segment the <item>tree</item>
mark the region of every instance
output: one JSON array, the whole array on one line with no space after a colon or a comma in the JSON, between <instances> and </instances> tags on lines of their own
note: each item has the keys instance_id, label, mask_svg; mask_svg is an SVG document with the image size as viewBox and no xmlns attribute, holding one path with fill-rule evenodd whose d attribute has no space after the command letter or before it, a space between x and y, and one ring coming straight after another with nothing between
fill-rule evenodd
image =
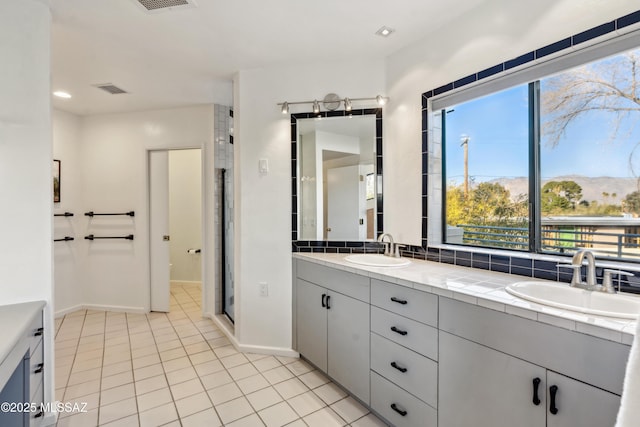
<instances>
[{"instance_id":1,"label":"tree","mask_svg":"<svg viewBox=\"0 0 640 427\"><path fill-rule=\"evenodd\" d=\"M542 131L552 146L557 145L569 127L576 119L593 111L610 113L613 125L610 136L613 139L619 134L623 125L631 129L640 122L640 50L635 50L608 60L598 61L592 64L579 67L550 78L545 82L546 88L542 106ZM633 155L640 145L639 140L629 154L629 166L634 176L638 177L633 164Z\"/></svg>"},{"instance_id":2,"label":"tree","mask_svg":"<svg viewBox=\"0 0 640 427\"><path fill-rule=\"evenodd\" d=\"M640 191L634 191L626 196L622 203L624 208L624 212L632 213L636 215L640 214Z\"/></svg>"},{"instance_id":3,"label":"tree","mask_svg":"<svg viewBox=\"0 0 640 427\"><path fill-rule=\"evenodd\" d=\"M580 185L573 181L568 181L550 181L545 184L541 191L542 212L546 214L557 213L564 213L568 210L575 210L576 206L582 197L582 189Z\"/></svg>"}]
</instances>

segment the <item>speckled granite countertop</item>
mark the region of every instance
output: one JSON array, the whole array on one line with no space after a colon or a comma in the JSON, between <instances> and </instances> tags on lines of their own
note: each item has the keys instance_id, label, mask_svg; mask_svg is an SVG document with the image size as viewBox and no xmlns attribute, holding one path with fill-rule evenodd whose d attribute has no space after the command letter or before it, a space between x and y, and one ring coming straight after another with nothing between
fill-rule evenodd
<instances>
[{"instance_id":1,"label":"speckled granite countertop","mask_svg":"<svg viewBox=\"0 0 640 427\"><path fill-rule=\"evenodd\" d=\"M450 265L427 261L411 259L411 264L404 267L370 267L353 264L345 260L346 254L302 253L294 253L293 257L299 259L362 275L473 304L593 336L629 345L633 342L637 321L580 313L542 305L524 300L507 293L505 287L511 284L524 281L538 281L545 284L545 280L526 278L521 276Z\"/></svg>"}]
</instances>

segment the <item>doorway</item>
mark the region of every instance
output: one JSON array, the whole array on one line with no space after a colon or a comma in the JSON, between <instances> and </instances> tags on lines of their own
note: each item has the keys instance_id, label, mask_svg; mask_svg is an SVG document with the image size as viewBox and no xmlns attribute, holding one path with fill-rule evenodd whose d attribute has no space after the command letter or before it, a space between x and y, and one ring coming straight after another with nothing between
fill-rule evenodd
<instances>
[{"instance_id":1,"label":"doorway","mask_svg":"<svg viewBox=\"0 0 640 427\"><path fill-rule=\"evenodd\" d=\"M150 219L150 311L170 312L170 302L171 286L197 286L202 294L202 257L203 234L202 220L203 204L201 149L173 149L152 151L148 152L149 169Z\"/></svg>"}]
</instances>

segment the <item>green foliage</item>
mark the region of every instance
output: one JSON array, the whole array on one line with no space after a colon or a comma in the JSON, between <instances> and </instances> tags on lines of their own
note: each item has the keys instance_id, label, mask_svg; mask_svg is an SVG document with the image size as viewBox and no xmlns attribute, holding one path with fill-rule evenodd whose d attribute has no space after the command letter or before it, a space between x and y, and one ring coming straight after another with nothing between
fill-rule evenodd
<instances>
[{"instance_id":1,"label":"green foliage","mask_svg":"<svg viewBox=\"0 0 640 427\"><path fill-rule=\"evenodd\" d=\"M582 189L579 184L573 181L549 181L542 187L541 194L541 208L543 215L558 213L565 213L570 210L575 210L576 206L582 197Z\"/></svg>"},{"instance_id":2,"label":"green foliage","mask_svg":"<svg viewBox=\"0 0 640 427\"><path fill-rule=\"evenodd\" d=\"M634 191L626 196L622 202L625 212L632 213L637 215L640 214L640 191Z\"/></svg>"},{"instance_id":3,"label":"green foliage","mask_svg":"<svg viewBox=\"0 0 640 427\"><path fill-rule=\"evenodd\" d=\"M503 226L520 226L528 222L528 205L524 196L517 197L515 201L511 200L510 193L505 187L497 183L491 183L483 182L469 190L469 194L465 197L462 186L450 186L447 190L447 223L451 225L465 224Z\"/></svg>"}]
</instances>

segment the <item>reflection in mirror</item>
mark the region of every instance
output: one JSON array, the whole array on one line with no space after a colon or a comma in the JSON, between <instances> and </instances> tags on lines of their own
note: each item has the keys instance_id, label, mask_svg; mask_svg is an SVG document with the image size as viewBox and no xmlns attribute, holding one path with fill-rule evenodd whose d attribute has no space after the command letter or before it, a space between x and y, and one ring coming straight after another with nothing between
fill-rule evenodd
<instances>
[{"instance_id":1,"label":"reflection in mirror","mask_svg":"<svg viewBox=\"0 0 640 427\"><path fill-rule=\"evenodd\" d=\"M298 146L291 149L296 156L294 160L294 217L294 240L313 241L357 241L374 240L382 230L382 200L381 183L382 162L381 109L371 109L346 112L330 112L318 114L292 114L292 142Z\"/></svg>"}]
</instances>

